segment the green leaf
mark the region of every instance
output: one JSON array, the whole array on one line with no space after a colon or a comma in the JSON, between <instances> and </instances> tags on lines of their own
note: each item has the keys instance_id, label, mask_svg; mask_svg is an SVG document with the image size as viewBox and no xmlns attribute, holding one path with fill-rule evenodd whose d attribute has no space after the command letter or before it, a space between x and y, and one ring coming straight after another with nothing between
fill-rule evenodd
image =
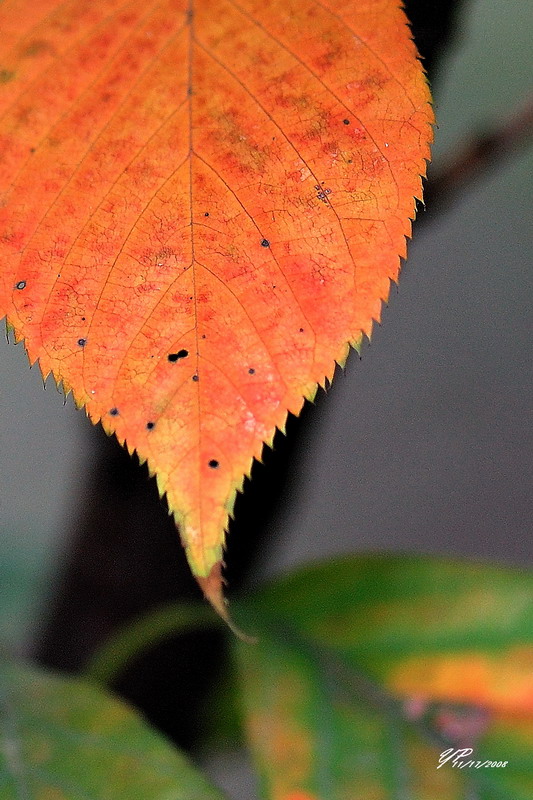
<instances>
[{"instance_id":1,"label":"green leaf","mask_svg":"<svg viewBox=\"0 0 533 800\"><path fill-rule=\"evenodd\" d=\"M224 796L209 784L187 759L155 732L130 708L83 680L58 676L10 663L0 667L0 797L4 800L220 800Z\"/></svg>"},{"instance_id":2,"label":"green leaf","mask_svg":"<svg viewBox=\"0 0 533 800\"><path fill-rule=\"evenodd\" d=\"M341 559L304 569L266 588L243 612L244 623L250 630L253 618L261 643L254 648L235 643L250 742L261 774L264 797L274 800L455 800L524 800L533 796L533 577L524 571L420 557L372 556ZM472 748L472 754L462 760L508 762L506 767L453 767L450 761L439 767L440 753L449 748Z\"/></svg>"}]
</instances>

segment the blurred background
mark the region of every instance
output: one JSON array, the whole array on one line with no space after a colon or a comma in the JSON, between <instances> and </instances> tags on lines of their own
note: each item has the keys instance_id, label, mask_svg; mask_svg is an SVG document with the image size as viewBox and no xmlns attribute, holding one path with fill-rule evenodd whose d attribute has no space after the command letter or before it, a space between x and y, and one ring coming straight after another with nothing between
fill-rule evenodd
<instances>
[{"instance_id":1,"label":"blurred background","mask_svg":"<svg viewBox=\"0 0 533 800\"><path fill-rule=\"evenodd\" d=\"M421 211L399 288L392 287L390 302L360 360L353 352L344 374L339 370L332 388L289 425L289 437L278 437L237 506L227 556L230 592L249 588L307 561L336 553L383 550L431 553L524 565L532 562L532 360L533 147L519 134L523 111L533 95L533 5L522 0L464 0L460 2L410 1L407 9L433 85L438 124L425 213ZM37 366L30 371L22 348L1 340L0 353L0 643L10 651L25 654L57 669L80 670L96 646L117 626L146 609L174 598L199 596L185 563L175 530L147 474L57 393L52 381L44 388ZM181 746L194 747L200 740L204 718L199 710L227 658L220 637L205 632L166 643L134 665L115 687ZM209 760L211 770L236 798L250 796L240 752ZM468 173L479 162L479 175ZM457 170L450 166L464 155Z\"/></svg>"}]
</instances>

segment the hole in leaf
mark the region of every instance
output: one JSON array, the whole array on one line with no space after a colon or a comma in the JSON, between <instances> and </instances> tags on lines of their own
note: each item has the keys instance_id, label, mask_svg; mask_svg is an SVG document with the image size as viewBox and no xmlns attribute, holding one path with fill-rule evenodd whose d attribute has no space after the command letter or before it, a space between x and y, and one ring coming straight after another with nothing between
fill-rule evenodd
<instances>
[{"instance_id":1,"label":"hole in leaf","mask_svg":"<svg viewBox=\"0 0 533 800\"><path fill-rule=\"evenodd\" d=\"M182 349L176 353L172 353L168 355L168 361L171 362L175 362L188 356L189 352L184 349Z\"/></svg>"}]
</instances>

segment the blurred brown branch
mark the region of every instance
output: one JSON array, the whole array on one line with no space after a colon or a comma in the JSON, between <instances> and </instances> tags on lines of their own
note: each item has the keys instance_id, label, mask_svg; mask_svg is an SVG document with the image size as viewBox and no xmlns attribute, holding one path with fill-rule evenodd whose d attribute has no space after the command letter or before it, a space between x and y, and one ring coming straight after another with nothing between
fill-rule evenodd
<instances>
[{"instance_id":1,"label":"blurred brown branch","mask_svg":"<svg viewBox=\"0 0 533 800\"><path fill-rule=\"evenodd\" d=\"M477 178L491 171L505 159L516 155L533 141L533 93L506 119L501 124L474 136L459 149L454 157L439 170L430 171L425 191L425 201L430 215L441 211L452 204L458 194L472 186Z\"/></svg>"}]
</instances>

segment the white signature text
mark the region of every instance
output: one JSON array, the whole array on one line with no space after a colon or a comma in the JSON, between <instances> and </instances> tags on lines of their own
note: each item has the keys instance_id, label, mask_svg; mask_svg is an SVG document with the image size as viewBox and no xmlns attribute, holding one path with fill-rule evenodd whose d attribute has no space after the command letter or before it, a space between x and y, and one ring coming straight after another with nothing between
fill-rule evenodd
<instances>
[{"instance_id":1,"label":"white signature text","mask_svg":"<svg viewBox=\"0 0 533 800\"><path fill-rule=\"evenodd\" d=\"M437 769L441 768L446 763L451 762L451 766L461 769L466 768L473 768L477 769L484 768L501 768L507 766L508 761L493 761L487 760L483 761L473 760L468 760L468 758L473 752L473 748L466 748L458 749L450 748L440 753L439 762Z\"/></svg>"}]
</instances>

